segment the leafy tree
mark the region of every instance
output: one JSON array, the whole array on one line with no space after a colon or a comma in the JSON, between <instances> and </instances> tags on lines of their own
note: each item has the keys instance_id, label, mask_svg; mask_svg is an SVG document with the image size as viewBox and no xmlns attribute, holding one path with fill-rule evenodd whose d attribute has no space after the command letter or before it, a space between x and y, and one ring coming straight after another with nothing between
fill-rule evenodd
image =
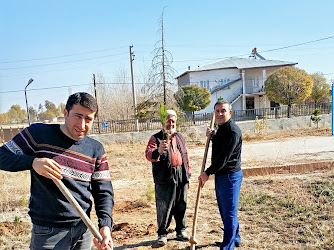
<instances>
[{"instance_id":1,"label":"leafy tree","mask_svg":"<svg viewBox=\"0 0 334 250\"><path fill-rule=\"evenodd\" d=\"M47 111L51 112L52 113L56 116L57 116L57 108L55 104L47 100L45 101L45 105L44 105Z\"/></svg>"},{"instance_id":2,"label":"leafy tree","mask_svg":"<svg viewBox=\"0 0 334 250\"><path fill-rule=\"evenodd\" d=\"M39 117L41 121L48 120L50 121L54 119L55 118L55 114L49 110L46 110L48 111L42 112L39 116Z\"/></svg>"},{"instance_id":3,"label":"leafy tree","mask_svg":"<svg viewBox=\"0 0 334 250\"><path fill-rule=\"evenodd\" d=\"M302 101L311 94L313 85L313 81L311 77L303 70L293 67L284 67L275 71L269 76L265 82L265 92L270 101L273 101L284 105L288 105L288 117L290 117L290 113L291 105Z\"/></svg>"},{"instance_id":4,"label":"leafy tree","mask_svg":"<svg viewBox=\"0 0 334 250\"><path fill-rule=\"evenodd\" d=\"M137 105L137 117L135 118L145 121L151 119L153 119L155 116L156 112L154 111L157 104L157 102L153 102L149 100L147 100L142 102Z\"/></svg>"},{"instance_id":5,"label":"leafy tree","mask_svg":"<svg viewBox=\"0 0 334 250\"><path fill-rule=\"evenodd\" d=\"M6 113L0 113L0 122L1 124L5 124L9 122L9 117L8 112Z\"/></svg>"},{"instance_id":6,"label":"leafy tree","mask_svg":"<svg viewBox=\"0 0 334 250\"><path fill-rule=\"evenodd\" d=\"M45 105L46 111L42 112L39 114L39 118L41 121L46 120L52 120L59 115L59 113L58 109L55 104L47 100L45 100Z\"/></svg>"},{"instance_id":7,"label":"leafy tree","mask_svg":"<svg viewBox=\"0 0 334 250\"><path fill-rule=\"evenodd\" d=\"M41 104L39 104L38 109L38 114L42 113L44 110L43 109L43 105Z\"/></svg>"},{"instance_id":8,"label":"leafy tree","mask_svg":"<svg viewBox=\"0 0 334 250\"><path fill-rule=\"evenodd\" d=\"M317 103L324 97L330 94L330 86L331 85L327 84L326 79L323 75L322 73L315 73L310 75L313 80L313 86L311 96L315 103L316 108L317 107Z\"/></svg>"},{"instance_id":9,"label":"leafy tree","mask_svg":"<svg viewBox=\"0 0 334 250\"><path fill-rule=\"evenodd\" d=\"M31 122L32 121L36 121L37 119L37 112L33 107L29 107L29 113Z\"/></svg>"},{"instance_id":10,"label":"leafy tree","mask_svg":"<svg viewBox=\"0 0 334 250\"><path fill-rule=\"evenodd\" d=\"M8 110L8 114L10 122L25 122L23 121L27 120L27 114L26 110L22 109L21 109L20 105L12 105L9 111Z\"/></svg>"},{"instance_id":11,"label":"leafy tree","mask_svg":"<svg viewBox=\"0 0 334 250\"><path fill-rule=\"evenodd\" d=\"M206 88L202 88L197 85L185 85L187 86L182 86L175 94L174 96L179 107L183 110L187 112L192 112L193 118L194 123L195 123L194 116L194 112L197 111L204 109L209 106L211 102L210 98L211 94L210 93Z\"/></svg>"},{"instance_id":12,"label":"leafy tree","mask_svg":"<svg viewBox=\"0 0 334 250\"><path fill-rule=\"evenodd\" d=\"M63 114L64 110L66 106L64 103L60 103L57 109L57 111L58 115L56 116L58 116L62 114Z\"/></svg>"}]
</instances>

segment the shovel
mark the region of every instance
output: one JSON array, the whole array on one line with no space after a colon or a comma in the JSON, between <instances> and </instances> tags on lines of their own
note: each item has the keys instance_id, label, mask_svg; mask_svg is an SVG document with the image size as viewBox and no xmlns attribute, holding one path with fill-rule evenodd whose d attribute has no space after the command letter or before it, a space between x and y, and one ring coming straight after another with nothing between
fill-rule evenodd
<instances>
[{"instance_id":1,"label":"shovel","mask_svg":"<svg viewBox=\"0 0 334 250\"><path fill-rule=\"evenodd\" d=\"M197 243L196 234L196 229L197 223L198 213L200 198L201 191L202 185L201 181L199 181L197 195L195 209L193 222L192 235L189 241L191 244L191 249L194 250ZM206 145L205 146L204 157L203 157L201 173L203 173L205 169L206 162L208 151L209 146L211 138L211 135L207 137ZM210 128L213 129L214 125L215 118L215 114L213 111L210 124Z\"/></svg>"},{"instance_id":2,"label":"shovel","mask_svg":"<svg viewBox=\"0 0 334 250\"><path fill-rule=\"evenodd\" d=\"M84 223L90 230L95 238L98 239L98 240L101 244L103 240L103 238L99 232L90 219L84 211L80 206L79 204L68 190L61 180L56 181L58 182L54 182L66 198L69 201L79 214ZM108 246L104 249L111 250L113 250Z\"/></svg>"}]
</instances>

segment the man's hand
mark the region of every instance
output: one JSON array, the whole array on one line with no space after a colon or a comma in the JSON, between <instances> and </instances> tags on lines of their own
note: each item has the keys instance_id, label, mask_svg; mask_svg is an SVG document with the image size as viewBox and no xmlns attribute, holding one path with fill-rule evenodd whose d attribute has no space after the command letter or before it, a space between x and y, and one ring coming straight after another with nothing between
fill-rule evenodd
<instances>
[{"instance_id":1,"label":"man's hand","mask_svg":"<svg viewBox=\"0 0 334 250\"><path fill-rule=\"evenodd\" d=\"M159 146L158 151L160 155L161 153L162 155L163 151L167 151L169 146L166 140L162 140L158 139L159 141Z\"/></svg>"},{"instance_id":2,"label":"man's hand","mask_svg":"<svg viewBox=\"0 0 334 250\"><path fill-rule=\"evenodd\" d=\"M99 243L98 239L94 238L93 240L94 244L99 250L103 250L104 249L108 246L112 249L113 249L113 243L111 235L111 231L109 227L105 226L100 229L100 233L103 239L103 242L101 243Z\"/></svg>"},{"instance_id":3,"label":"man's hand","mask_svg":"<svg viewBox=\"0 0 334 250\"><path fill-rule=\"evenodd\" d=\"M209 126L206 131L206 135L207 137L212 136L215 134L215 130L210 128Z\"/></svg>"},{"instance_id":4,"label":"man's hand","mask_svg":"<svg viewBox=\"0 0 334 250\"><path fill-rule=\"evenodd\" d=\"M55 161L51 159L47 158L35 158L32 164L33 169L40 175L53 180L53 181L57 182L57 181L62 179L61 170L60 171L61 168L59 164Z\"/></svg>"},{"instance_id":5,"label":"man's hand","mask_svg":"<svg viewBox=\"0 0 334 250\"><path fill-rule=\"evenodd\" d=\"M207 172L203 172L198 178L198 179L200 182L203 189L204 185L209 178L209 176L205 173Z\"/></svg>"}]
</instances>

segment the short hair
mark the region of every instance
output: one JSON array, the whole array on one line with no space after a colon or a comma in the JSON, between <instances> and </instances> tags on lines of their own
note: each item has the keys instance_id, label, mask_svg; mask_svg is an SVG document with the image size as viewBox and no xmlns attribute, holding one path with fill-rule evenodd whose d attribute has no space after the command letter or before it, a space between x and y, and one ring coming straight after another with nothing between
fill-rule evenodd
<instances>
[{"instance_id":1,"label":"short hair","mask_svg":"<svg viewBox=\"0 0 334 250\"><path fill-rule=\"evenodd\" d=\"M214 105L214 110L216 106L216 105L221 104L227 104L228 105L230 110L232 110L232 105L230 104L231 103L226 100L218 100Z\"/></svg>"},{"instance_id":2,"label":"short hair","mask_svg":"<svg viewBox=\"0 0 334 250\"><path fill-rule=\"evenodd\" d=\"M94 112L96 112L95 115L96 118L98 111L98 106L95 98L91 95L85 92L79 92L71 95L69 97L66 104L66 107L65 107L68 113L69 113L73 106L73 105L78 104L86 108L88 108Z\"/></svg>"}]
</instances>

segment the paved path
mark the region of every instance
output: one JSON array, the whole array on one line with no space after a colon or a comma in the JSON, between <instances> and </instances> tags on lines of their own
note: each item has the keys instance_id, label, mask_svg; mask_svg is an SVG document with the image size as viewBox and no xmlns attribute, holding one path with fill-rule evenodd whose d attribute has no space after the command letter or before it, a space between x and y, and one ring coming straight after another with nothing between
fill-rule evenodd
<instances>
[{"instance_id":1,"label":"paved path","mask_svg":"<svg viewBox=\"0 0 334 250\"><path fill-rule=\"evenodd\" d=\"M324 161L334 161L334 136L310 136L306 137L285 138L280 140L275 140L256 142L243 143L242 156L242 167L244 168L258 166L271 166L286 165L300 163L306 163Z\"/></svg>"},{"instance_id":2,"label":"paved path","mask_svg":"<svg viewBox=\"0 0 334 250\"><path fill-rule=\"evenodd\" d=\"M306 137L301 137L285 138L278 140L272 140L252 142L244 142L242 150L242 168L244 169L252 167L270 167L286 165L294 165L306 163L329 161L334 161L334 136L310 136ZM201 157L204 153L204 148L200 148L193 151L188 155L191 157ZM211 155L211 144L209 149L207 167L210 163Z\"/></svg>"}]
</instances>

